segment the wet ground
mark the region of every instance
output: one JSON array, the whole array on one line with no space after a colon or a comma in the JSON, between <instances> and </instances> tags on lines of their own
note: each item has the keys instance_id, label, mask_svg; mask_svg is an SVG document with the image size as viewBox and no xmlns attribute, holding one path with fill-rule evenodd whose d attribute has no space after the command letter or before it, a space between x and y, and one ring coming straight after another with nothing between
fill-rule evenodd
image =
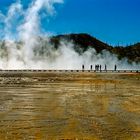
<instances>
[{"instance_id":1,"label":"wet ground","mask_svg":"<svg viewBox=\"0 0 140 140\"><path fill-rule=\"evenodd\" d=\"M0 76L0 140L23 140L21 139L30 140L140 140L140 74L130 73L132 74L108 73L79 73L16 73L1 73Z\"/></svg>"}]
</instances>

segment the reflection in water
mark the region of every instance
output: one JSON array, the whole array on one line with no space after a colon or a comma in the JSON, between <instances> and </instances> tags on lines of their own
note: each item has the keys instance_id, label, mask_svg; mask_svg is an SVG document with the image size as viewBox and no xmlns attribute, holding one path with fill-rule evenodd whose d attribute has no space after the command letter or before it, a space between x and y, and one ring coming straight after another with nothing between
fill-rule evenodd
<instances>
[{"instance_id":1,"label":"reflection in water","mask_svg":"<svg viewBox=\"0 0 140 140\"><path fill-rule=\"evenodd\" d=\"M100 84L102 83L91 82L88 84L82 84L82 86L83 92L89 90L90 92L94 92L93 91L97 93L97 92L101 92L99 93L104 92L102 93L106 92L113 91L111 90L116 91L117 89L117 84L120 84L118 83L113 82L115 83L105 83L107 82Z\"/></svg>"},{"instance_id":2,"label":"reflection in water","mask_svg":"<svg viewBox=\"0 0 140 140\"><path fill-rule=\"evenodd\" d=\"M140 99L138 84L137 86L136 82L133 86L132 82L120 83L115 82L111 83L106 81L107 82L88 82L90 83L82 82L60 82L48 83L40 84L40 87L21 88L21 87L0 88L0 139L20 139L41 139L45 140L58 139L92 139L107 140L120 139L124 140L129 139L134 139L138 140L140 137L140 117L139 119L140 111L140 103L138 102Z\"/></svg>"}]
</instances>

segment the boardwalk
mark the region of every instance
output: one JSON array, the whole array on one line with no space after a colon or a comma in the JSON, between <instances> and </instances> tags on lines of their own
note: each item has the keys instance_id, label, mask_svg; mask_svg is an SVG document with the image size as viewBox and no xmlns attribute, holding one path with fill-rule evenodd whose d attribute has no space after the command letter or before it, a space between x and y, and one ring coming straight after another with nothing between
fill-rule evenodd
<instances>
[{"instance_id":1,"label":"boardwalk","mask_svg":"<svg viewBox=\"0 0 140 140\"><path fill-rule=\"evenodd\" d=\"M113 70L100 70L102 71L98 70L100 71L92 70L40 70L42 69L39 70L35 69L37 70L31 69L27 69L25 70L0 70L0 74L6 73L10 72L8 73L56 73L54 72L59 73L65 73L66 72L71 73L69 72L73 73L80 72L78 73L83 72L99 73L140 73L140 70L115 70L117 71Z\"/></svg>"}]
</instances>

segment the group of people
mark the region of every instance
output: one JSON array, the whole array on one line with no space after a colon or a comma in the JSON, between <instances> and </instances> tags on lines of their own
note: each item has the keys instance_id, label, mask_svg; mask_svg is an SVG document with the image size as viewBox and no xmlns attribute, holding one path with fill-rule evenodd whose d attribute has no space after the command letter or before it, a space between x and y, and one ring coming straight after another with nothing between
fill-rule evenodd
<instances>
[{"instance_id":1,"label":"group of people","mask_svg":"<svg viewBox=\"0 0 140 140\"><path fill-rule=\"evenodd\" d=\"M101 72L102 68L102 65L95 65L95 71L99 71L100 70Z\"/></svg>"},{"instance_id":2,"label":"group of people","mask_svg":"<svg viewBox=\"0 0 140 140\"><path fill-rule=\"evenodd\" d=\"M100 71L104 70L107 71L107 65L105 63L104 69L102 69L102 65L97 64L96 66L95 64L95 71ZM114 70L115 72L117 69L117 65L115 63ZM85 68L84 64L83 66L82 64L82 70L86 69ZM93 65L91 65L90 68L90 70L93 70Z\"/></svg>"}]
</instances>

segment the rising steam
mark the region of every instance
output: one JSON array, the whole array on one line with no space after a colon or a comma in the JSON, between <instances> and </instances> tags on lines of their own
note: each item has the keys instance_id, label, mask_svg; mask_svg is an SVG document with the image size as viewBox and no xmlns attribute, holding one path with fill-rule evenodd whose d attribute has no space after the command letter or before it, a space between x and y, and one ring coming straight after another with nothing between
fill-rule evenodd
<instances>
[{"instance_id":1,"label":"rising steam","mask_svg":"<svg viewBox=\"0 0 140 140\"><path fill-rule=\"evenodd\" d=\"M48 37L42 37L45 35L41 31L42 28L41 25L42 12L46 19L47 18L54 15L56 13L55 8L55 4L62 4L64 0L32 0L29 4L26 10L20 0L10 6L8 11L5 16L1 11L0 14L0 31L1 35L0 50L0 68L5 69L81 69L81 65L84 64L88 69L90 65L101 64L104 66L106 64L108 65L108 69L112 69L116 63L120 69L137 69L139 65L133 64L128 64L126 59L119 61L115 55L113 55L106 51L104 51L98 55L94 49L90 49L82 54L77 53L74 49L74 43L63 40L61 41L60 45L57 50L50 42Z\"/></svg>"}]
</instances>

